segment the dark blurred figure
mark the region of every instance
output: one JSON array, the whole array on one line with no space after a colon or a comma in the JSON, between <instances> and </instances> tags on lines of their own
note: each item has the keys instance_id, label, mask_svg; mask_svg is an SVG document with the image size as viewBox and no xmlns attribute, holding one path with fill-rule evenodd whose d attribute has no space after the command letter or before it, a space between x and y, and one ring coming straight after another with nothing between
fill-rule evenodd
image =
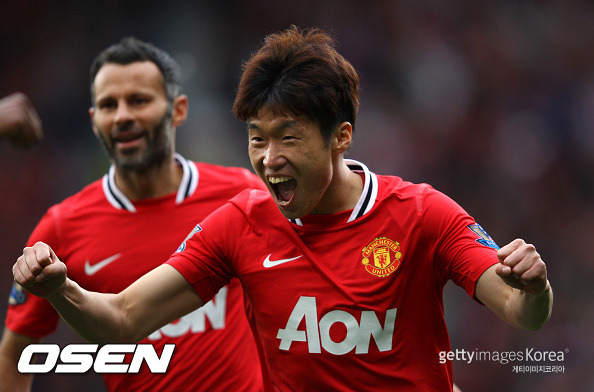
<instances>
[{"instance_id":1,"label":"dark blurred figure","mask_svg":"<svg viewBox=\"0 0 594 392\"><path fill-rule=\"evenodd\" d=\"M29 147L38 143L43 139L42 123L35 109L28 96L20 92L16 92L0 99L0 139L7 139L14 145L20 147Z\"/></svg>"}]
</instances>

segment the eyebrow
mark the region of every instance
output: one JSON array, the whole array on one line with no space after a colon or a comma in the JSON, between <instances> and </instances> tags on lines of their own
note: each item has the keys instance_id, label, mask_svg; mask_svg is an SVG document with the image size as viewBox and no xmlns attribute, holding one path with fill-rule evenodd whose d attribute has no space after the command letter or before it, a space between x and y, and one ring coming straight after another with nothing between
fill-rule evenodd
<instances>
[{"instance_id":1,"label":"eyebrow","mask_svg":"<svg viewBox=\"0 0 594 392\"><path fill-rule=\"evenodd\" d=\"M298 124L299 123L295 120L286 120L274 128L274 130L279 130L287 128L297 128ZM252 129L256 130L260 130L262 129L252 122L248 122L248 130L252 130Z\"/></svg>"}]
</instances>

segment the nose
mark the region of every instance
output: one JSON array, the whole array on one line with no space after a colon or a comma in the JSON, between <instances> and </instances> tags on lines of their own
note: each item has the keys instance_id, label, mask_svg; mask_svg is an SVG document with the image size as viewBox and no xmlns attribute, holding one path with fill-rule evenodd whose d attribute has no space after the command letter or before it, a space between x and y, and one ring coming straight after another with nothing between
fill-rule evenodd
<instances>
[{"instance_id":1,"label":"nose","mask_svg":"<svg viewBox=\"0 0 594 392\"><path fill-rule=\"evenodd\" d=\"M286 159L283 154L282 148L278 144L274 142L270 142L266 148L264 155L263 164L267 167L271 169L278 169L286 164Z\"/></svg>"},{"instance_id":2,"label":"nose","mask_svg":"<svg viewBox=\"0 0 594 392\"><path fill-rule=\"evenodd\" d=\"M129 107L125 102L120 102L117 107L117 109L116 114L114 120L117 124L125 124L131 122L133 119L133 117Z\"/></svg>"}]
</instances>

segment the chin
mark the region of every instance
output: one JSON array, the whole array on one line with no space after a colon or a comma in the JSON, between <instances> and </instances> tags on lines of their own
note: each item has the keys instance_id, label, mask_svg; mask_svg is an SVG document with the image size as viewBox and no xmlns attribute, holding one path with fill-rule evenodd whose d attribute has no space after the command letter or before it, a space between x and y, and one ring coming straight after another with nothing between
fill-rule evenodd
<instances>
[{"instance_id":1,"label":"chin","mask_svg":"<svg viewBox=\"0 0 594 392\"><path fill-rule=\"evenodd\" d=\"M299 211L288 210L282 207L277 204L277 206L285 218L290 219L296 219L301 218L304 214L297 212Z\"/></svg>"}]
</instances>

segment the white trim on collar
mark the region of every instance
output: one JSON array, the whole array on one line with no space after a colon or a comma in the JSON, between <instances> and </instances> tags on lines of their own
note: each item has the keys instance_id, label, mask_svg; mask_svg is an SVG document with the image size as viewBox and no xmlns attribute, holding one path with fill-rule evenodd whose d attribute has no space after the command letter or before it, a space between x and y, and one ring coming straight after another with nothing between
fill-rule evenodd
<instances>
[{"instance_id":1,"label":"white trim on collar","mask_svg":"<svg viewBox=\"0 0 594 392\"><path fill-rule=\"evenodd\" d=\"M183 174L181 182L176 195L176 204L180 204L188 197L194 194L197 188L199 175L197 168L193 163L187 160L177 153L174 154L175 160L180 163L183 169ZM137 212L133 204L121 191L117 186L115 182L115 167L113 164L107 173L102 177L102 184L105 196L111 205L118 209L124 209L130 212Z\"/></svg>"},{"instance_id":2,"label":"white trim on collar","mask_svg":"<svg viewBox=\"0 0 594 392\"><path fill-rule=\"evenodd\" d=\"M349 159L344 159L349 169L355 172L364 172L364 187L361 195L357 203L354 208L352 213L347 221L349 223L367 214L373 207L377 198L378 192L378 182L377 177L374 173L370 172L366 165L357 161ZM296 225L303 226L303 223L300 218L289 220Z\"/></svg>"},{"instance_id":3,"label":"white trim on collar","mask_svg":"<svg viewBox=\"0 0 594 392\"><path fill-rule=\"evenodd\" d=\"M196 165L195 165L183 158L180 154L176 153L174 158L179 162L180 162L183 168L183 175L182 180L178 189L176 200L176 204L180 204L188 197L194 194L198 184L199 174Z\"/></svg>"},{"instance_id":4,"label":"white trim on collar","mask_svg":"<svg viewBox=\"0 0 594 392\"><path fill-rule=\"evenodd\" d=\"M368 169L363 163L353 160L345 159L345 162L350 169L355 172L360 172L361 170L364 174L364 187L361 195L352 213L347 222L348 223L353 221L356 219L361 217L369 212L372 208L377 198L378 190L378 183L377 176Z\"/></svg>"}]
</instances>

